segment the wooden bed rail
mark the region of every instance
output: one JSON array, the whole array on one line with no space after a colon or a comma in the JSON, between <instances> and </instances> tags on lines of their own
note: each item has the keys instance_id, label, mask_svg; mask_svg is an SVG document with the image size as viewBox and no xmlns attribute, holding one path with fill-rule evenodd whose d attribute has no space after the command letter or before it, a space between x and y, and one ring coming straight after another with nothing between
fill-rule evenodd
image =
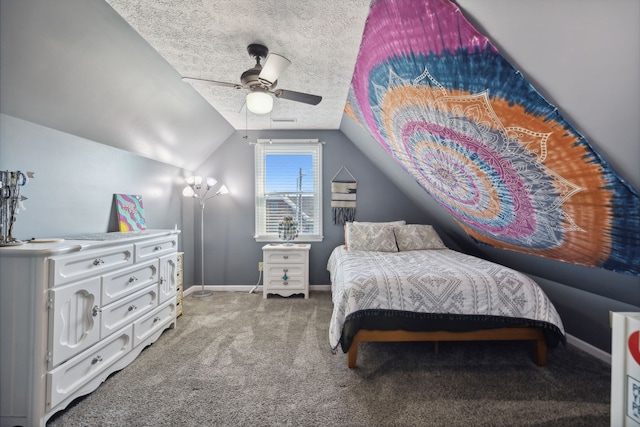
<instances>
[{"instance_id":1,"label":"wooden bed rail","mask_svg":"<svg viewBox=\"0 0 640 427\"><path fill-rule=\"evenodd\" d=\"M542 329L527 327L515 327L511 328L504 328L462 332L437 331L431 332L415 332L400 330L392 331L370 330L361 330L357 332L348 351L348 368L356 368L357 348L360 342L397 342L430 341L437 343L441 341L487 341L524 340L533 342L533 361L539 366L545 366L547 359L547 349L546 340Z\"/></svg>"}]
</instances>

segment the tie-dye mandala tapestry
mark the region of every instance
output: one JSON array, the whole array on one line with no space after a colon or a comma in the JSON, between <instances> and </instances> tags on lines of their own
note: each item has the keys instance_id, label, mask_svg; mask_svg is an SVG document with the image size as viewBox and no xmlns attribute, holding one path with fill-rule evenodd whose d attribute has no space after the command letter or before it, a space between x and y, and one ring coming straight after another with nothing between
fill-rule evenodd
<instances>
[{"instance_id":1,"label":"tie-dye mandala tapestry","mask_svg":"<svg viewBox=\"0 0 640 427\"><path fill-rule=\"evenodd\" d=\"M577 264L602 268L640 276L640 198L638 192L621 179L593 149L587 140L562 117L556 108L545 100L485 37L471 26L458 8L447 0L379 0L372 3L354 73L346 112L369 130L373 137L400 163L429 194L449 212L471 237L479 243Z\"/></svg>"}]
</instances>

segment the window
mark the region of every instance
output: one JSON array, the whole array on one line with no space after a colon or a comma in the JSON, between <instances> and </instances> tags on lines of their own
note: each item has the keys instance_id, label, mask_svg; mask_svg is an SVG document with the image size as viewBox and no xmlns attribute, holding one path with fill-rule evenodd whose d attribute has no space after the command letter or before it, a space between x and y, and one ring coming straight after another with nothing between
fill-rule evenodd
<instances>
[{"instance_id":1,"label":"window","mask_svg":"<svg viewBox=\"0 0 640 427\"><path fill-rule=\"evenodd\" d=\"M322 143L315 141L259 140L255 147L256 197L256 214L255 235L256 241L278 241L278 225L284 217L291 216L298 224L298 241L322 241L322 182L321 171Z\"/></svg>"}]
</instances>

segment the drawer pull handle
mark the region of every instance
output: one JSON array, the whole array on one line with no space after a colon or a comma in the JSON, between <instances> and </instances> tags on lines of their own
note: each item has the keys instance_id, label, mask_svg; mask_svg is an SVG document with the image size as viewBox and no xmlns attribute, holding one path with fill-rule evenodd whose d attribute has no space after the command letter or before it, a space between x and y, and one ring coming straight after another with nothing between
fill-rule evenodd
<instances>
[{"instance_id":1,"label":"drawer pull handle","mask_svg":"<svg viewBox=\"0 0 640 427\"><path fill-rule=\"evenodd\" d=\"M95 357L94 357L91 362L92 365L96 365L94 364L101 362L103 360L101 356L99 355Z\"/></svg>"},{"instance_id":2,"label":"drawer pull handle","mask_svg":"<svg viewBox=\"0 0 640 427\"><path fill-rule=\"evenodd\" d=\"M288 278L287 274L288 270L288 269L283 269L284 274L283 274L282 278L285 282Z\"/></svg>"},{"instance_id":3,"label":"drawer pull handle","mask_svg":"<svg viewBox=\"0 0 640 427\"><path fill-rule=\"evenodd\" d=\"M93 262L93 265L96 266L104 264L104 260L100 258L96 258Z\"/></svg>"},{"instance_id":4,"label":"drawer pull handle","mask_svg":"<svg viewBox=\"0 0 640 427\"><path fill-rule=\"evenodd\" d=\"M97 305L93 307L92 312L92 316L95 317L101 312L101 310Z\"/></svg>"},{"instance_id":5,"label":"drawer pull handle","mask_svg":"<svg viewBox=\"0 0 640 427\"><path fill-rule=\"evenodd\" d=\"M284 279L283 284L283 285L287 286L285 285L288 285L288 280L287 282L285 278L282 279Z\"/></svg>"},{"instance_id":6,"label":"drawer pull handle","mask_svg":"<svg viewBox=\"0 0 640 427\"><path fill-rule=\"evenodd\" d=\"M162 247L160 246L155 246L153 250L156 251L158 251L162 249Z\"/></svg>"},{"instance_id":7,"label":"drawer pull handle","mask_svg":"<svg viewBox=\"0 0 640 427\"><path fill-rule=\"evenodd\" d=\"M134 282L138 280L137 277L133 276L131 276L128 281L130 283Z\"/></svg>"},{"instance_id":8,"label":"drawer pull handle","mask_svg":"<svg viewBox=\"0 0 640 427\"><path fill-rule=\"evenodd\" d=\"M288 255L284 255L283 258L283 259L287 259L290 257Z\"/></svg>"},{"instance_id":9,"label":"drawer pull handle","mask_svg":"<svg viewBox=\"0 0 640 427\"><path fill-rule=\"evenodd\" d=\"M160 277L159 280L159 284L163 284L165 280L163 277Z\"/></svg>"},{"instance_id":10,"label":"drawer pull handle","mask_svg":"<svg viewBox=\"0 0 640 427\"><path fill-rule=\"evenodd\" d=\"M156 316L155 318L154 316L153 323L155 323L161 320L162 319L158 316Z\"/></svg>"},{"instance_id":11,"label":"drawer pull handle","mask_svg":"<svg viewBox=\"0 0 640 427\"><path fill-rule=\"evenodd\" d=\"M137 309L138 308L134 305L132 305L128 307L128 311L130 312Z\"/></svg>"}]
</instances>

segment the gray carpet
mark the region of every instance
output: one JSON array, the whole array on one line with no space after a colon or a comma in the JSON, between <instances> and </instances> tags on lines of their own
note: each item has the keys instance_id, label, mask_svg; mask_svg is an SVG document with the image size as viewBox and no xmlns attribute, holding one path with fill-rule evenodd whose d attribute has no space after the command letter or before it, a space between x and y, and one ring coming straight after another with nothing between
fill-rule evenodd
<instances>
[{"instance_id":1,"label":"gray carpet","mask_svg":"<svg viewBox=\"0 0 640 427\"><path fill-rule=\"evenodd\" d=\"M183 316L178 319L177 329L168 330L130 365L109 378L93 393L77 400L66 410L54 416L47 426L439 426L609 426L610 366L570 346L560 347L550 352L547 367L541 368L533 364L528 343L441 343L438 355L431 343L361 343L356 370L347 369L345 353L331 354L328 343L328 329L332 308L329 292L312 292L310 299L270 297L265 301L260 293L220 292L202 300L186 296Z\"/></svg>"}]
</instances>

